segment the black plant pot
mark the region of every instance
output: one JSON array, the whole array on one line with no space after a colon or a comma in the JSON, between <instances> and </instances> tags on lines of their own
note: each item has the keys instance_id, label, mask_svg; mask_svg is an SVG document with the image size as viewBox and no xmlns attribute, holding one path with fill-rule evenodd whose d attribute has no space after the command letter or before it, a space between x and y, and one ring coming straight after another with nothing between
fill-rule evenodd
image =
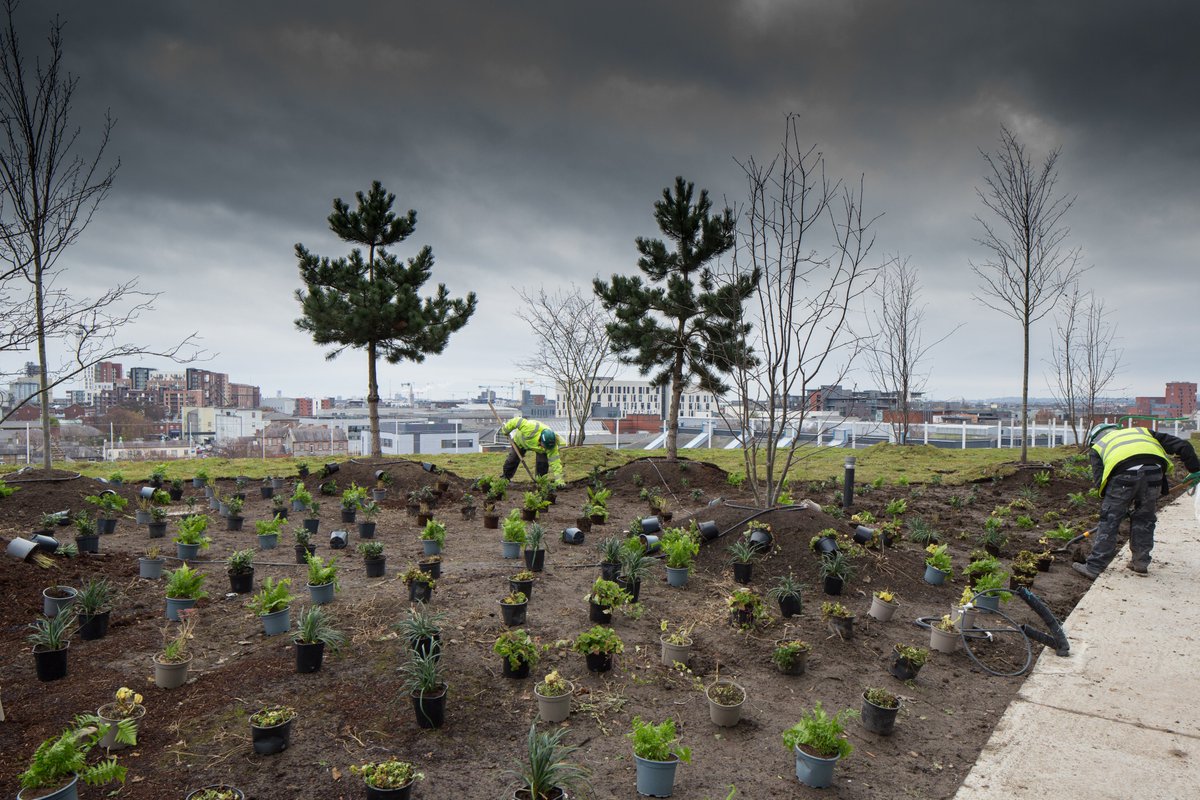
<instances>
[{"instance_id":1,"label":"black plant pot","mask_svg":"<svg viewBox=\"0 0 1200 800\"><path fill-rule=\"evenodd\" d=\"M760 553L764 553L769 552L772 541L772 534L768 531L757 527L751 534L749 540L748 545L756 551Z\"/></svg>"},{"instance_id":2,"label":"black plant pot","mask_svg":"<svg viewBox=\"0 0 1200 800\"><path fill-rule=\"evenodd\" d=\"M99 535L91 535L89 536L77 536L75 539L77 548L80 553L99 553Z\"/></svg>"},{"instance_id":3,"label":"black plant pot","mask_svg":"<svg viewBox=\"0 0 1200 800\"><path fill-rule=\"evenodd\" d=\"M1001 549L998 545L992 544L985 544L984 547L985 552L994 557L1000 557L1001 553Z\"/></svg>"},{"instance_id":4,"label":"black plant pot","mask_svg":"<svg viewBox=\"0 0 1200 800\"><path fill-rule=\"evenodd\" d=\"M273 516L277 516L281 519L287 519L288 517L289 510L287 506L281 507L274 507L271 509L271 513Z\"/></svg>"},{"instance_id":5,"label":"black plant pot","mask_svg":"<svg viewBox=\"0 0 1200 800\"><path fill-rule=\"evenodd\" d=\"M231 591L238 594L245 594L251 592L253 587L254 569L248 570L250 571L239 573L228 572Z\"/></svg>"},{"instance_id":6,"label":"black plant pot","mask_svg":"<svg viewBox=\"0 0 1200 800\"><path fill-rule=\"evenodd\" d=\"M149 538L153 539L160 538L164 538L167 530L167 522L163 521L164 522L150 522L147 527L148 528Z\"/></svg>"},{"instance_id":7,"label":"black plant pot","mask_svg":"<svg viewBox=\"0 0 1200 800\"><path fill-rule=\"evenodd\" d=\"M96 521L98 535L106 535L115 533L118 520L114 518L115 519L100 519Z\"/></svg>"},{"instance_id":8,"label":"black plant pot","mask_svg":"<svg viewBox=\"0 0 1200 800\"><path fill-rule=\"evenodd\" d=\"M836 539L831 536L825 536L818 539L815 544L814 549L819 556L833 553L838 551L838 545Z\"/></svg>"},{"instance_id":9,"label":"black plant pot","mask_svg":"<svg viewBox=\"0 0 1200 800\"><path fill-rule=\"evenodd\" d=\"M625 577L618 577L615 582L624 590L630 594L631 598L630 602L638 602L640 596L641 580L637 580L631 583Z\"/></svg>"},{"instance_id":10,"label":"black plant pot","mask_svg":"<svg viewBox=\"0 0 1200 800\"><path fill-rule=\"evenodd\" d=\"M35 663L36 674L39 681L48 682L64 678L67 674L69 645L59 650L40 651L35 648L33 652Z\"/></svg>"},{"instance_id":11,"label":"black plant pot","mask_svg":"<svg viewBox=\"0 0 1200 800\"><path fill-rule=\"evenodd\" d=\"M740 628L748 628L753 626L754 622L754 614L752 610L733 609L731 613L731 624Z\"/></svg>"},{"instance_id":12,"label":"black plant pot","mask_svg":"<svg viewBox=\"0 0 1200 800\"><path fill-rule=\"evenodd\" d=\"M509 627L516 627L526 624L528 602L513 604L500 603L504 624Z\"/></svg>"},{"instance_id":13,"label":"black plant pot","mask_svg":"<svg viewBox=\"0 0 1200 800\"><path fill-rule=\"evenodd\" d=\"M528 569L534 572L540 572L544 570L546 552L545 548L536 550L524 550L524 558Z\"/></svg>"},{"instance_id":14,"label":"black plant pot","mask_svg":"<svg viewBox=\"0 0 1200 800\"><path fill-rule=\"evenodd\" d=\"M609 625L612 617L611 612L605 611L604 607L593 602L589 601L589 620L594 623Z\"/></svg>"},{"instance_id":15,"label":"black plant pot","mask_svg":"<svg viewBox=\"0 0 1200 800\"><path fill-rule=\"evenodd\" d=\"M528 522L532 522L536 521L538 512L536 511L525 509L521 509L521 517L523 521Z\"/></svg>"},{"instance_id":16,"label":"black plant pot","mask_svg":"<svg viewBox=\"0 0 1200 800\"><path fill-rule=\"evenodd\" d=\"M78 632L81 639L90 641L104 638L108 631L110 618L110 611L104 611L88 616L79 615L79 625Z\"/></svg>"},{"instance_id":17,"label":"black plant pot","mask_svg":"<svg viewBox=\"0 0 1200 800\"><path fill-rule=\"evenodd\" d=\"M432 596L432 587L428 584L417 581L408 584L410 601L426 603L430 601Z\"/></svg>"},{"instance_id":18,"label":"black plant pot","mask_svg":"<svg viewBox=\"0 0 1200 800\"><path fill-rule=\"evenodd\" d=\"M585 534L590 532L592 523L589 517L582 516L577 518L576 519L576 527Z\"/></svg>"},{"instance_id":19,"label":"black plant pot","mask_svg":"<svg viewBox=\"0 0 1200 800\"><path fill-rule=\"evenodd\" d=\"M861 712L861 720L864 728L869 732L882 736L890 736L893 732L895 721L899 708L887 708L876 705L867 700L864 694Z\"/></svg>"},{"instance_id":20,"label":"black plant pot","mask_svg":"<svg viewBox=\"0 0 1200 800\"><path fill-rule=\"evenodd\" d=\"M585 535L583 531L576 527L568 527L562 531L562 541L567 544L578 545L584 543Z\"/></svg>"},{"instance_id":21,"label":"black plant pot","mask_svg":"<svg viewBox=\"0 0 1200 800\"><path fill-rule=\"evenodd\" d=\"M802 614L802 601L800 597L781 597L778 601L782 617L789 618Z\"/></svg>"},{"instance_id":22,"label":"black plant pot","mask_svg":"<svg viewBox=\"0 0 1200 800\"><path fill-rule=\"evenodd\" d=\"M919 673L920 667L907 660L902 658L898 654L894 653L889 669L891 675L896 678L902 681L906 681L915 679Z\"/></svg>"},{"instance_id":23,"label":"black plant pot","mask_svg":"<svg viewBox=\"0 0 1200 800\"><path fill-rule=\"evenodd\" d=\"M528 600L532 598L532 590L534 582L532 579L528 580L515 580L510 577L509 582L510 592L520 592L524 594Z\"/></svg>"},{"instance_id":24,"label":"black plant pot","mask_svg":"<svg viewBox=\"0 0 1200 800\"><path fill-rule=\"evenodd\" d=\"M226 530L231 531L241 531L243 526L244 518L243 516L228 516L226 519Z\"/></svg>"},{"instance_id":25,"label":"black plant pot","mask_svg":"<svg viewBox=\"0 0 1200 800\"><path fill-rule=\"evenodd\" d=\"M425 693L423 698L420 693L413 692L411 696L414 710L419 727L426 729L433 729L440 728L444 725L447 687L443 685L437 693Z\"/></svg>"},{"instance_id":26,"label":"black plant pot","mask_svg":"<svg viewBox=\"0 0 1200 800\"><path fill-rule=\"evenodd\" d=\"M302 522L303 528L313 535L318 532L320 520L318 519L304 519Z\"/></svg>"},{"instance_id":27,"label":"black plant pot","mask_svg":"<svg viewBox=\"0 0 1200 800\"><path fill-rule=\"evenodd\" d=\"M699 523L698 528L701 538L705 541L710 541L717 538L720 534L720 530L715 521L708 521Z\"/></svg>"},{"instance_id":28,"label":"black plant pot","mask_svg":"<svg viewBox=\"0 0 1200 800\"><path fill-rule=\"evenodd\" d=\"M274 726L265 728L251 725L253 750L260 755L271 755L279 753L285 750L290 742L290 738L295 718L287 722Z\"/></svg>"},{"instance_id":29,"label":"black plant pot","mask_svg":"<svg viewBox=\"0 0 1200 800\"><path fill-rule=\"evenodd\" d=\"M371 578L385 577L386 557L381 557L376 559L364 559L366 573L366 577Z\"/></svg>"},{"instance_id":30,"label":"black plant pot","mask_svg":"<svg viewBox=\"0 0 1200 800\"><path fill-rule=\"evenodd\" d=\"M841 578L830 576L823 579L823 590L826 595L835 596L841 596L845 581Z\"/></svg>"},{"instance_id":31,"label":"black plant pot","mask_svg":"<svg viewBox=\"0 0 1200 800\"><path fill-rule=\"evenodd\" d=\"M268 485L260 487L260 493L262 499L271 499L274 495L274 487Z\"/></svg>"},{"instance_id":32,"label":"black plant pot","mask_svg":"<svg viewBox=\"0 0 1200 800\"><path fill-rule=\"evenodd\" d=\"M753 567L753 562L740 563L736 562L732 564L734 581L743 585L747 585L751 582Z\"/></svg>"},{"instance_id":33,"label":"black plant pot","mask_svg":"<svg viewBox=\"0 0 1200 800\"><path fill-rule=\"evenodd\" d=\"M296 649L296 672L301 673L310 673L319 671L322 665L325 646L325 642L303 643L296 641L295 645Z\"/></svg>"},{"instance_id":34,"label":"black plant pot","mask_svg":"<svg viewBox=\"0 0 1200 800\"><path fill-rule=\"evenodd\" d=\"M410 783L400 788L382 789L366 785L366 800L410 800L414 781L410 781Z\"/></svg>"},{"instance_id":35,"label":"black plant pot","mask_svg":"<svg viewBox=\"0 0 1200 800\"><path fill-rule=\"evenodd\" d=\"M599 514L589 515L590 522L594 525L602 525L606 523L607 519L606 515Z\"/></svg>"},{"instance_id":36,"label":"black plant pot","mask_svg":"<svg viewBox=\"0 0 1200 800\"><path fill-rule=\"evenodd\" d=\"M341 521L344 523L354 523L356 520L356 510L341 509Z\"/></svg>"},{"instance_id":37,"label":"black plant pot","mask_svg":"<svg viewBox=\"0 0 1200 800\"><path fill-rule=\"evenodd\" d=\"M316 545L311 544L305 545L295 544L296 564L307 564L306 555L309 554L315 554Z\"/></svg>"},{"instance_id":38,"label":"black plant pot","mask_svg":"<svg viewBox=\"0 0 1200 800\"><path fill-rule=\"evenodd\" d=\"M441 578L441 570L442 562L439 560L431 560L418 562L418 568L435 580Z\"/></svg>"},{"instance_id":39,"label":"black plant pot","mask_svg":"<svg viewBox=\"0 0 1200 800\"><path fill-rule=\"evenodd\" d=\"M611 670L612 664L612 654L608 653L587 653L585 657L587 668L590 672L597 673L603 673Z\"/></svg>"},{"instance_id":40,"label":"black plant pot","mask_svg":"<svg viewBox=\"0 0 1200 800\"><path fill-rule=\"evenodd\" d=\"M168 490L168 495L172 501L178 501L182 499L183 493L182 489L173 489Z\"/></svg>"},{"instance_id":41,"label":"black plant pot","mask_svg":"<svg viewBox=\"0 0 1200 800\"><path fill-rule=\"evenodd\" d=\"M363 539L373 539L375 536L377 523L373 522L359 522L357 525L358 536Z\"/></svg>"},{"instance_id":42,"label":"black plant pot","mask_svg":"<svg viewBox=\"0 0 1200 800\"><path fill-rule=\"evenodd\" d=\"M502 673L505 677L513 679L524 679L528 677L530 672L530 665L526 662L521 662L520 666L514 669L511 665L509 659L505 657L501 659L502 661Z\"/></svg>"},{"instance_id":43,"label":"black plant pot","mask_svg":"<svg viewBox=\"0 0 1200 800\"><path fill-rule=\"evenodd\" d=\"M600 564L601 572L601 577L606 580L615 581L619 577L620 571L620 563L611 563L603 562Z\"/></svg>"}]
</instances>

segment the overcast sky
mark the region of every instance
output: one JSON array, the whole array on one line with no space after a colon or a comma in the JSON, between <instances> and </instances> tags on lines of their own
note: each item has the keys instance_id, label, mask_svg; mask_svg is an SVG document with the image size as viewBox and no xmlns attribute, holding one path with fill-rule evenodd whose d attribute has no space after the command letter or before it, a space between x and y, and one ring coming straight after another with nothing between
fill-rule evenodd
<instances>
[{"instance_id":1,"label":"overcast sky","mask_svg":"<svg viewBox=\"0 0 1200 800\"><path fill-rule=\"evenodd\" d=\"M738 159L769 159L778 148L786 112L799 113L801 137L822 149L832 176L865 180L868 212L878 213L877 259L899 252L921 271L929 337L964 326L931 354L928 390L933 397L970 398L1020 394L1020 325L972 300L979 284L969 265L987 257L976 238L983 159L1007 125L1038 155L1060 147L1060 187L1078 198L1066 221L1089 269L1085 282L1114 310L1125 355L1120 393L1161 394L1164 381L1200 378L1200 273L1193 262L1200 247L1200 85L1200 6L1185 2L875 2L788 0L570 3L558 2L93 2L25 2L18 14L27 55L41 53L49 17L62 14L68 65L80 77L73 122L95 135L108 108L118 120L108 152L122 161L114 187L87 232L62 260L80 294L135 275L163 297L129 336L163 342L197 329L214 358L203 366L261 386L265 395L364 395L365 355L351 350L333 361L292 323L298 314L295 242L332 257L349 252L325 225L334 197L348 198L377 178L419 217L416 232L396 253L408 257L428 243L436 256L435 277L456 294L477 291L479 311L440 357L381 369L381 391L399 394L410 380L427 398L474 393L478 385L508 386L532 338L518 318L515 287L557 287L636 269L635 237L656 235L651 205L678 174L737 204L746 190ZM1044 395L1050 324L1035 328L1032 394Z\"/></svg>"}]
</instances>

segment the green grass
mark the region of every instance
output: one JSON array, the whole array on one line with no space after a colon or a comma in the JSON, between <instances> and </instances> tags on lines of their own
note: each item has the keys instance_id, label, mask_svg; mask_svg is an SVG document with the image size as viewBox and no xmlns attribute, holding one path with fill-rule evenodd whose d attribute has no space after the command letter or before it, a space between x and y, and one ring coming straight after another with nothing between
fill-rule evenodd
<instances>
[{"instance_id":1,"label":"green grass","mask_svg":"<svg viewBox=\"0 0 1200 800\"><path fill-rule=\"evenodd\" d=\"M944 449L921 445L904 447L882 444L855 451L838 448L802 448L789 477L793 482L841 478L845 456L852 453L856 458L856 480L863 483L882 478L890 485L903 477L912 483L928 483L940 474L942 483L952 485L1015 471L1018 452L1010 449ZM283 476L295 476L298 463L307 463L315 474L326 459L313 458L231 459L211 458L165 462L168 478L190 479L201 465L215 478ZM612 469L644 456L665 457L665 450L612 450L598 446L564 449L563 462L568 481L586 478L594 467ZM468 479L500 472L506 453L393 456L392 460L428 461ZM55 467L73 469L91 477L107 477L115 471L121 471L128 482L146 481L156 462L119 462L111 463L73 462ZM745 469L740 450L699 449L686 451L687 459L711 463L728 472ZM1074 448L1037 448L1028 450L1030 462L1058 462L1077 452ZM519 469L515 481L528 483L528 477ZM0 474L18 467L0 467Z\"/></svg>"}]
</instances>

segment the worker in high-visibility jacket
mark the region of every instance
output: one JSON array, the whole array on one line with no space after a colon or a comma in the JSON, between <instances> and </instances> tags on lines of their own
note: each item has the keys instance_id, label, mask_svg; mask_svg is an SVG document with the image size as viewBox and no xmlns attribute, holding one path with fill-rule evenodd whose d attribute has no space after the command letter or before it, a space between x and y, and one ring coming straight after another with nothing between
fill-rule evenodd
<instances>
[{"instance_id":1,"label":"worker in high-visibility jacket","mask_svg":"<svg viewBox=\"0 0 1200 800\"><path fill-rule=\"evenodd\" d=\"M1102 494L1099 522L1094 534L1091 552L1086 562L1073 564L1074 569L1089 580L1094 580L1116 556L1120 523L1128 515L1130 519L1129 543L1131 558L1126 567L1138 575L1147 576L1154 542L1157 497L1168 493L1168 476L1175 467L1170 455L1178 455L1190 473L1184 480L1194 485L1200 482L1200 461L1193 446L1187 441L1171 435L1139 427L1124 428L1108 423L1093 427L1089 434L1089 459L1092 467L1093 481Z\"/></svg>"},{"instance_id":2,"label":"worker in high-visibility jacket","mask_svg":"<svg viewBox=\"0 0 1200 800\"><path fill-rule=\"evenodd\" d=\"M502 476L506 479L512 479L522 458L528 450L536 454L536 473L539 477L551 473L555 487L565 486L558 444L558 437L548 426L538 421L515 416L500 427L500 434L509 436L516 450L511 449L503 465Z\"/></svg>"}]
</instances>

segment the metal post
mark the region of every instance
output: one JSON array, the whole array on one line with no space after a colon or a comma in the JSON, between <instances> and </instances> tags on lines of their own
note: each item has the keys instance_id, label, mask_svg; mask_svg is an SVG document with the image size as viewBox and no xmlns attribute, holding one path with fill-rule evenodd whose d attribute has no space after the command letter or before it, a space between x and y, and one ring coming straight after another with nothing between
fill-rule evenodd
<instances>
[{"instance_id":1,"label":"metal post","mask_svg":"<svg viewBox=\"0 0 1200 800\"><path fill-rule=\"evenodd\" d=\"M966 423L965 418L962 422L961 447L963 450L967 449L967 434Z\"/></svg>"},{"instance_id":2,"label":"metal post","mask_svg":"<svg viewBox=\"0 0 1200 800\"><path fill-rule=\"evenodd\" d=\"M926 420L923 424L923 444L928 446L928 430L929 426Z\"/></svg>"},{"instance_id":3,"label":"metal post","mask_svg":"<svg viewBox=\"0 0 1200 800\"><path fill-rule=\"evenodd\" d=\"M620 447L619 438L619 430L621 418L617 417L615 423L615 449L619 451Z\"/></svg>"},{"instance_id":4,"label":"metal post","mask_svg":"<svg viewBox=\"0 0 1200 800\"><path fill-rule=\"evenodd\" d=\"M853 456L846 456L844 464L844 474L843 497L842 505L844 509L849 509L853 504L853 499L855 467L856 458Z\"/></svg>"}]
</instances>

